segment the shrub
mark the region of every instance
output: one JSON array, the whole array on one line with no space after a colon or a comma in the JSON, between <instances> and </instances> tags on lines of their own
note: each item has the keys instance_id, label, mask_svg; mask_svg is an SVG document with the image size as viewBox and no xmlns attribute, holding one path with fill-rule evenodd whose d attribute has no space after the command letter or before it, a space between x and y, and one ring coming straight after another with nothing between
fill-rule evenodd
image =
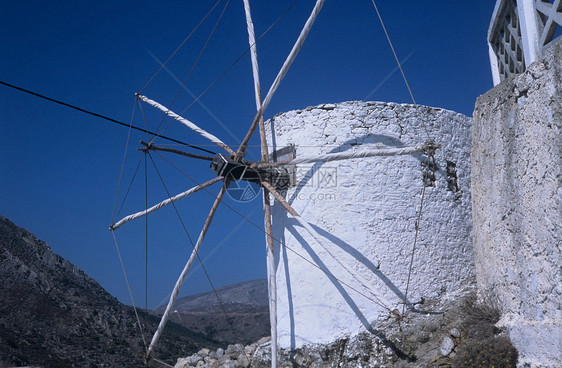
<instances>
[{"instance_id":1,"label":"shrub","mask_svg":"<svg viewBox=\"0 0 562 368\"><path fill-rule=\"evenodd\" d=\"M513 346L507 337L498 335L501 331L494 325L500 319L500 312L495 308L489 305L476 303L476 297L471 297L466 301L462 307L464 318L462 327L465 332L465 340L458 347L452 363L454 368L516 368L518 357L517 351Z\"/></svg>"},{"instance_id":2,"label":"shrub","mask_svg":"<svg viewBox=\"0 0 562 368\"><path fill-rule=\"evenodd\" d=\"M517 364L518 356L517 350L512 345L508 338L501 336L499 337L490 337L483 340L472 339L467 341L457 353L452 363L454 368L476 368L480 367L485 368L515 368Z\"/></svg>"}]
</instances>

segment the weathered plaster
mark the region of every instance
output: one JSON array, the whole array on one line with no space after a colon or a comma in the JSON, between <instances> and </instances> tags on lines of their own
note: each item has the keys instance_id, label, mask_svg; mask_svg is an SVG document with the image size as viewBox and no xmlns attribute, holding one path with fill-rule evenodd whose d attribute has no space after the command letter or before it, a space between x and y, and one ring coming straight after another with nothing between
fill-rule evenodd
<instances>
[{"instance_id":1,"label":"weathered plaster","mask_svg":"<svg viewBox=\"0 0 562 368\"><path fill-rule=\"evenodd\" d=\"M506 327L512 342L519 352L521 367L562 367L562 173L562 41L548 49L543 59L529 66L526 72L508 79L478 99L474 115L472 167L472 183L475 257L478 286L483 298L499 307L504 314L500 323Z\"/></svg>"},{"instance_id":2,"label":"weathered plaster","mask_svg":"<svg viewBox=\"0 0 562 368\"><path fill-rule=\"evenodd\" d=\"M407 279L423 183L424 155L366 158L312 165L302 165L297 168L298 185L284 195L301 216L317 229L334 255L354 272L348 273L298 225L277 202L273 207L274 237L283 241L287 247L276 245L279 346L284 347L297 347L310 343L327 343L345 335L351 335L368 328L373 320L389 316L389 311L377 304L381 302L388 308L401 310ZM317 106L278 115L266 122L269 144L275 151L290 144L295 144L297 157L323 153L377 147L411 146L423 143L428 139L422 124L422 118L431 137L443 146L436 155L435 187L426 187L424 207L408 296L408 303L416 303L425 298L438 296L457 287L474 273L471 237L470 157L471 119L463 115L442 109L419 106L417 111L413 105L375 102L345 102ZM309 262L333 274L337 280L328 276ZM366 281L368 290L354 275Z\"/></svg>"}]
</instances>

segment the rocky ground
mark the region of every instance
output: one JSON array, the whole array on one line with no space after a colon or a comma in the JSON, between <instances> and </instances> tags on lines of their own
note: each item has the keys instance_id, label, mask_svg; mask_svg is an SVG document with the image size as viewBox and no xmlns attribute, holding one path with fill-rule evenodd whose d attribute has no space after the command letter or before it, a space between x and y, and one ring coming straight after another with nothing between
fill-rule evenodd
<instances>
[{"instance_id":1,"label":"rocky ground","mask_svg":"<svg viewBox=\"0 0 562 368\"><path fill-rule=\"evenodd\" d=\"M476 300L475 284L471 282L461 290L440 299L427 301L416 311L410 311L400 318L400 312L383 316L371 325L371 331L338 340L328 345L313 345L294 350L280 349L278 367L311 367L315 368L342 367L384 367L388 368L433 367L437 368L456 367L481 367L489 368L516 367L517 353L503 333L493 325L499 320L499 313L492 308L485 305L479 305ZM174 368L196 367L201 368L238 368L242 367L263 368L270 367L271 355L269 339L263 339L246 347L240 344L217 350L204 349L186 358L179 358Z\"/></svg>"}]
</instances>

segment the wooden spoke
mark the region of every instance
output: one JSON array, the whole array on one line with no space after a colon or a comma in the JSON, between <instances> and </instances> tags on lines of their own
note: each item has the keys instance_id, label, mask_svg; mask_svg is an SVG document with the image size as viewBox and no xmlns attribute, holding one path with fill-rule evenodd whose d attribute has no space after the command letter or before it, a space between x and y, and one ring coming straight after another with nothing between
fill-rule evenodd
<instances>
[{"instance_id":1,"label":"wooden spoke","mask_svg":"<svg viewBox=\"0 0 562 368\"><path fill-rule=\"evenodd\" d=\"M300 34L291 51L287 57L277 76L269 90L252 122L251 126L238 149L235 156L235 160L243 156L248 143L256 128L259 122L259 120L267 108L272 98L289 69L301 48L315 20L323 5L324 0L317 0L315 5Z\"/></svg>"},{"instance_id":2,"label":"wooden spoke","mask_svg":"<svg viewBox=\"0 0 562 368\"><path fill-rule=\"evenodd\" d=\"M140 143L146 147L143 148L141 147L136 150L147 151L151 150L156 151L161 151L173 153L191 158L200 159L204 160L211 161L215 158L214 157L195 154L190 153L175 149L166 147L162 147L154 145L150 143L145 142L141 140Z\"/></svg>"},{"instance_id":3,"label":"wooden spoke","mask_svg":"<svg viewBox=\"0 0 562 368\"><path fill-rule=\"evenodd\" d=\"M266 255L267 269L270 318L271 346L271 368L277 368L277 295L274 245L272 231L272 221L269 194L265 189L263 193L264 221L266 235L267 257ZM259 70L255 37L253 23L250 9L249 0L244 0L244 5L251 55L255 97L261 145L261 155L262 161L267 162L269 161L268 149L262 111L261 94L259 76Z\"/></svg>"},{"instance_id":4,"label":"wooden spoke","mask_svg":"<svg viewBox=\"0 0 562 368\"><path fill-rule=\"evenodd\" d=\"M145 210L126 216L110 227L110 230L114 230L118 228L129 221L143 217L169 204L178 200L186 197L210 186L219 181L223 180L223 176L219 176L202 184L200 184L181 193L173 197L166 199L155 205Z\"/></svg>"},{"instance_id":5,"label":"wooden spoke","mask_svg":"<svg viewBox=\"0 0 562 368\"><path fill-rule=\"evenodd\" d=\"M224 184L216 198L213 204L201 231L196 244L190 257L183 269L174 287L165 311L162 317L159 325L152 339L146 354L145 359L147 363L151 358L152 352L162 333L177 298L180 289L201 247L203 241L220 203L226 192L229 185L229 181L225 180Z\"/></svg>"},{"instance_id":6,"label":"wooden spoke","mask_svg":"<svg viewBox=\"0 0 562 368\"><path fill-rule=\"evenodd\" d=\"M160 110L166 114L202 136L223 149L229 153L234 156L235 152L218 138L204 130L192 122L186 119L167 108L155 101L150 99L145 96L137 94L137 97L144 102Z\"/></svg>"}]
</instances>

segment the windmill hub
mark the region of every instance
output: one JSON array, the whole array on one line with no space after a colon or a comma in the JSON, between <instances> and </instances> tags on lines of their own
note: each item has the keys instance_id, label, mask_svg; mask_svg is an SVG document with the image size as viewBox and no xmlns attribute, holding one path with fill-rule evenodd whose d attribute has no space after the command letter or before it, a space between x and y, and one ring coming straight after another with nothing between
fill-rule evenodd
<instances>
[{"instance_id":1,"label":"windmill hub","mask_svg":"<svg viewBox=\"0 0 562 368\"><path fill-rule=\"evenodd\" d=\"M242 180L259 184L264 180L278 189L283 189L289 187L290 181L290 175L288 170L283 167L277 167L257 168L258 162L255 162L243 159L236 161L230 157L222 154L217 153L210 165L210 168L218 175L235 181Z\"/></svg>"}]
</instances>

